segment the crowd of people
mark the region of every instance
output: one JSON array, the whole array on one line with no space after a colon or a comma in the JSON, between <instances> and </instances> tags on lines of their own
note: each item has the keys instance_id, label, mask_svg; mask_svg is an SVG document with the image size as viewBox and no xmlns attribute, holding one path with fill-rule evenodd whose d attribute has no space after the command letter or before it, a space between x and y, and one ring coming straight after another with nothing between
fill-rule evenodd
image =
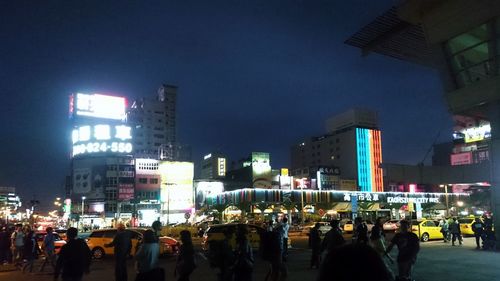
<instances>
[{"instance_id":1,"label":"crowd of people","mask_svg":"<svg viewBox=\"0 0 500 281\"><path fill-rule=\"evenodd\" d=\"M331 229L322 237L319 229L321 225L317 222L309 234L309 246L311 250L310 269L319 269L318 281L331 280L331 271L335 269L335 280L371 280L375 281L412 280L411 273L420 248L418 236L412 232L410 221L404 220L400 221L399 231L388 241L385 236L382 218L378 218L370 231L367 224L358 216L354 221L352 240L347 242L337 219L330 222ZM265 223L263 233L258 233L260 240L259 252L254 253L250 239L249 229L243 224L225 228L223 239L209 241L209 251L207 257L211 266L218 269L218 281L252 281L256 254L269 265L264 281L282 281L288 279L288 234L290 227L287 217ZM65 281L81 281L85 273L89 273L92 256L91 251L84 240L78 238L77 228L69 228L66 233L66 244L62 246L58 254L55 253L55 238L52 227L46 228L46 232L40 243L36 240L34 231L28 226L16 225L15 228L2 227L0 233L0 262L13 264L24 273L34 271L34 262L42 253L44 258L38 270L42 272L49 265L53 270L55 280L60 277ZM103 246L114 248L115 281L128 281L127 270L127 261L133 256L136 263L135 281L162 281L166 279L164 270L159 263L161 222L155 222L150 229L145 231L137 247L132 248L132 239L124 224L117 224L117 233L111 242ZM179 281L190 281L190 276L197 267L197 259L189 231L184 230L179 233L181 242L174 270L174 278ZM472 224L477 249L489 249L495 246L492 220L476 218ZM457 218L441 219L439 225L446 244L450 242L453 246L463 244L460 223ZM398 250L397 260L393 260L389 254L395 246ZM397 275L392 272L390 264L397 264ZM369 267L362 270L356 270L360 263Z\"/></svg>"},{"instance_id":2,"label":"crowd of people","mask_svg":"<svg viewBox=\"0 0 500 281\"><path fill-rule=\"evenodd\" d=\"M495 250L495 237L493 227L493 221L491 217L484 216L483 218L475 218L472 224L472 230L474 234L476 245L476 249L491 250ZM443 235L445 244L451 241L453 247L458 241L458 245L462 245L463 239L461 231L460 222L456 217L442 218L439 223L440 230Z\"/></svg>"}]
</instances>

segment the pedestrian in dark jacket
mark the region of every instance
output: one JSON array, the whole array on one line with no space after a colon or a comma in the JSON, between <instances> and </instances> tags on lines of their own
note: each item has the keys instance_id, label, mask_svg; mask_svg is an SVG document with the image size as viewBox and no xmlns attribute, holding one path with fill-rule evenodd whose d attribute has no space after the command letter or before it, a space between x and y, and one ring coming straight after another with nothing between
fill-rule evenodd
<instances>
[{"instance_id":1,"label":"pedestrian in dark jacket","mask_svg":"<svg viewBox=\"0 0 500 281\"><path fill-rule=\"evenodd\" d=\"M368 244L369 241L368 236L368 229L366 224L361 217L356 217L354 221L354 226L353 243L357 243Z\"/></svg>"},{"instance_id":2,"label":"pedestrian in dark jacket","mask_svg":"<svg viewBox=\"0 0 500 281\"><path fill-rule=\"evenodd\" d=\"M130 255L131 250L132 246L131 239L129 232L125 231L125 227L123 223L119 223L117 227L117 233L114 238L112 242L103 246L108 247L114 247L115 265L115 281L127 281L127 259Z\"/></svg>"},{"instance_id":3,"label":"pedestrian in dark jacket","mask_svg":"<svg viewBox=\"0 0 500 281\"><path fill-rule=\"evenodd\" d=\"M339 226L339 221L337 220L331 220L330 224L332 228L326 233L325 237L322 242L321 247L321 252L325 251L330 252L334 251L337 248L341 246L345 243L345 241L342 235L342 231Z\"/></svg>"},{"instance_id":4,"label":"pedestrian in dark jacket","mask_svg":"<svg viewBox=\"0 0 500 281\"><path fill-rule=\"evenodd\" d=\"M458 240L460 246L461 244L462 246L462 239L461 235L460 224L457 219L458 218L454 217L452 222L449 227L450 231L452 235L452 246L455 246L455 241Z\"/></svg>"},{"instance_id":5,"label":"pedestrian in dark jacket","mask_svg":"<svg viewBox=\"0 0 500 281\"><path fill-rule=\"evenodd\" d=\"M319 269L321 258L321 239L319 231L320 224L316 223L314 227L310 230L309 237L309 247L311 248L312 252L310 265L310 269L315 267Z\"/></svg>"},{"instance_id":6,"label":"pedestrian in dark jacket","mask_svg":"<svg viewBox=\"0 0 500 281\"><path fill-rule=\"evenodd\" d=\"M247 238L248 230L244 227L239 227L236 234L235 263L233 267L234 275L234 280L243 281L251 281L252 279L254 260L252 248Z\"/></svg>"},{"instance_id":7,"label":"pedestrian in dark jacket","mask_svg":"<svg viewBox=\"0 0 500 281\"><path fill-rule=\"evenodd\" d=\"M26 235L24 239L23 258L26 261L22 271L24 273L28 267L30 274L33 270L33 266L34 262L38 257L38 255L40 251L37 243L34 236L34 231L30 230L29 230Z\"/></svg>"},{"instance_id":8,"label":"pedestrian in dark jacket","mask_svg":"<svg viewBox=\"0 0 500 281\"><path fill-rule=\"evenodd\" d=\"M196 267L194 259L195 251L194 253L194 248L192 243L191 234L188 230L181 230L180 235L181 241L182 243L180 247L176 265L174 273L174 276L176 276L178 281L189 281L189 277Z\"/></svg>"},{"instance_id":9,"label":"pedestrian in dark jacket","mask_svg":"<svg viewBox=\"0 0 500 281\"><path fill-rule=\"evenodd\" d=\"M1 228L0 233L0 264L5 263L7 263L10 259L10 254L9 256L10 251L11 243L10 237L6 227L5 226Z\"/></svg>"},{"instance_id":10,"label":"pedestrian in dark jacket","mask_svg":"<svg viewBox=\"0 0 500 281\"><path fill-rule=\"evenodd\" d=\"M399 278L403 280L411 280L411 274L413 265L415 264L420 247L419 243L419 239L417 235L411 232L410 223L406 220L402 220L400 223L400 232L395 234L388 247L387 246L386 254L390 253L390 252L395 245L398 247L398 255L397 259L398 267Z\"/></svg>"},{"instance_id":11,"label":"pedestrian in dark jacket","mask_svg":"<svg viewBox=\"0 0 500 281\"><path fill-rule=\"evenodd\" d=\"M54 236L52 227L47 227L46 230L47 233L44 238L42 243L42 247L45 258L40 268L40 272L43 272L44 268L48 262L52 267L54 270L55 268L55 258L54 254L55 248L55 238Z\"/></svg>"},{"instance_id":12,"label":"pedestrian in dark jacket","mask_svg":"<svg viewBox=\"0 0 500 281\"><path fill-rule=\"evenodd\" d=\"M72 227L67 230L67 242L61 249L58 257L54 274L54 280L57 280L62 270L62 281L81 281L84 273L88 273L91 261L91 252L85 241L77 238L78 232L76 228Z\"/></svg>"},{"instance_id":13,"label":"pedestrian in dark jacket","mask_svg":"<svg viewBox=\"0 0 500 281\"><path fill-rule=\"evenodd\" d=\"M480 241L484 234L484 223L479 219L481 218L476 218L472 225L472 230L474 233L475 238L476 242L476 249L480 249Z\"/></svg>"}]
</instances>

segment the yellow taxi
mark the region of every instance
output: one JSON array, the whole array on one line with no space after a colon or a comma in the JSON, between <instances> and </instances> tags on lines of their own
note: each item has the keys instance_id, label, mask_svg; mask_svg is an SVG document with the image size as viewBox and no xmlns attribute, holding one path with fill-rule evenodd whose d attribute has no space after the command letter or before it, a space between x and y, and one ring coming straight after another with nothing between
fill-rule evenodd
<instances>
[{"instance_id":1,"label":"yellow taxi","mask_svg":"<svg viewBox=\"0 0 500 281\"><path fill-rule=\"evenodd\" d=\"M424 219L422 220L415 220L411 221L411 228L412 232L416 234L422 242L426 242L430 240L438 239L442 239L444 238L442 233L441 232L441 227L439 227L439 222L435 220L432 220Z\"/></svg>"},{"instance_id":2,"label":"yellow taxi","mask_svg":"<svg viewBox=\"0 0 500 281\"><path fill-rule=\"evenodd\" d=\"M90 249L92 253L93 258L98 259L102 259L105 255L114 255L114 247L105 247L104 245L112 242L117 233L117 229L104 229L100 230L95 230L90 234L86 240L87 244ZM142 238L142 234L138 231L126 229L125 231L129 232L131 239L132 243L132 247L131 254L133 255L136 251L138 242Z\"/></svg>"},{"instance_id":3,"label":"yellow taxi","mask_svg":"<svg viewBox=\"0 0 500 281\"><path fill-rule=\"evenodd\" d=\"M462 218L458 219L458 221L460 224L460 230L462 235L474 235L474 233L472 229L472 225L474 224L475 220L476 219L472 217L470 218Z\"/></svg>"},{"instance_id":4,"label":"yellow taxi","mask_svg":"<svg viewBox=\"0 0 500 281\"><path fill-rule=\"evenodd\" d=\"M222 241L225 237L224 233L227 231L231 231L233 233L232 238L229 243L233 248L236 244L236 238L235 234L238 227L246 227L248 231L247 238L253 248L258 248L260 244L260 235L265 232L264 228L258 226L246 224L240 224L235 223L231 224L227 224L211 225L206 231L203 236L202 241L202 250L209 250L209 243L212 241Z\"/></svg>"}]
</instances>

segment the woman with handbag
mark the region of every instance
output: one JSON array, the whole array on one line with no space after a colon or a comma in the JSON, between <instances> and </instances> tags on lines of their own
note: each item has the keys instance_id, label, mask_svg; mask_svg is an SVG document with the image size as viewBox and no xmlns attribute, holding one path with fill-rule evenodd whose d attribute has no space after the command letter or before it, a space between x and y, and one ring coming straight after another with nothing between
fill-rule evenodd
<instances>
[{"instance_id":1,"label":"woman with handbag","mask_svg":"<svg viewBox=\"0 0 500 281\"><path fill-rule=\"evenodd\" d=\"M136 281L164 281L164 274L163 269L158 267L159 245L154 232L148 229L144 232L142 244L135 255L135 257L137 264L137 272Z\"/></svg>"},{"instance_id":2,"label":"woman with handbag","mask_svg":"<svg viewBox=\"0 0 500 281\"><path fill-rule=\"evenodd\" d=\"M191 238L191 233L185 229L180 232L180 236L182 244L179 249L179 253L174 273L174 277L178 277L177 281L189 281L189 277L196 267L194 259L194 254L195 254Z\"/></svg>"},{"instance_id":3,"label":"woman with handbag","mask_svg":"<svg viewBox=\"0 0 500 281\"><path fill-rule=\"evenodd\" d=\"M235 263L233 268L234 276L234 280L243 281L252 281L252 274L253 270L254 260L252 249L247 237L248 232L246 228L242 227L237 230L236 238Z\"/></svg>"}]
</instances>

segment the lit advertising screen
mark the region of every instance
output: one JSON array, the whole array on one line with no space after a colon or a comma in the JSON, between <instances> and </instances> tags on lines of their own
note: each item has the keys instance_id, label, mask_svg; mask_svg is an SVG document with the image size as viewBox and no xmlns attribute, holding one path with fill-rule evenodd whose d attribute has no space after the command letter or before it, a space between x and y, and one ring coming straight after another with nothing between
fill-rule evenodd
<instances>
[{"instance_id":1,"label":"lit advertising screen","mask_svg":"<svg viewBox=\"0 0 500 281\"><path fill-rule=\"evenodd\" d=\"M202 208L205 204L206 198L210 196L215 196L220 194L224 192L224 186L222 182L208 181L204 181L200 182L196 182L195 184L196 194L196 208L198 209Z\"/></svg>"},{"instance_id":2,"label":"lit advertising screen","mask_svg":"<svg viewBox=\"0 0 500 281\"><path fill-rule=\"evenodd\" d=\"M161 176L161 201L163 205L163 209L173 211L190 210L194 207L193 188L194 168L194 164L190 162L176 162L166 161L164 162L160 162L159 169Z\"/></svg>"},{"instance_id":3,"label":"lit advertising screen","mask_svg":"<svg viewBox=\"0 0 500 281\"><path fill-rule=\"evenodd\" d=\"M490 124L483 124L483 125L475 127L471 127L463 130L460 132L464 135L465 141L465 143L469 143L479 141L481 141L485 139L491 138L491 128Z\"/></svg>"},{"instance_id":4,"label":"lit advertising screen","mask_svg":"<svg viewBox=\"0 0 500 281\"><path fill-rule=\"evenodd\" d=\"M100 124L96 125L87 125L74 128L72 132L72 142L73 144L72 155L75 156L83 154L108 153L123 153L127 154L132 152L132 145L131 138L132 140L131 128L130 126L122 125L117 125Z\"/></svg>"},{"instance_id":5,"label":"lit advertising screen","mask_svg":"<svg viewBox=\"0 0 500 281\"><path fill-rule=\"evenodd\" d=\"M253 186L256 188L271 188L272 184L271 185L272 177L271 171L270 158L269 153L259 152L252 152L252 161L251 166L252 164Z\"/></svg>"},{"instance_id":6,"label":"lit advertising screen","mask_svg":"<svg viewBox=\"0 0 500 281\"><path fill-rule=\"evenodd\" d=\"M89 94L77 93L70 98L70 112L72 115L96 118L119 120L124 120L126 115L126 98L122 97L98 94Z\"/></svg>"}]
</instances>

